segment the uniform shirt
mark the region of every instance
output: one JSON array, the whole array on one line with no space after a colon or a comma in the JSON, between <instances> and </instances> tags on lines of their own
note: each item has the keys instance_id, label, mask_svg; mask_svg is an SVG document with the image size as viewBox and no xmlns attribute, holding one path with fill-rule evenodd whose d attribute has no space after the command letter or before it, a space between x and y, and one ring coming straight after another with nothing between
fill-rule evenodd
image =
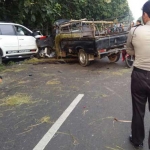
<instances>
[{"instance_id":1,"label":"uniform shirt","mask_svg":"<svg viewBox=\"0 0 150 150\"><path fill-rule=\"evenodd\" d=\"M127 46L127 50L126 50L129 55L135 55L135 60L133 66L137 67L137 68L145 70L150 71L150 21L145 24L147 25L136 27L138 28L134 27L130 30L128 37L127 42L126 48ZM135 33L134 31L135 29Z\"/></svg>"}]
</instances>

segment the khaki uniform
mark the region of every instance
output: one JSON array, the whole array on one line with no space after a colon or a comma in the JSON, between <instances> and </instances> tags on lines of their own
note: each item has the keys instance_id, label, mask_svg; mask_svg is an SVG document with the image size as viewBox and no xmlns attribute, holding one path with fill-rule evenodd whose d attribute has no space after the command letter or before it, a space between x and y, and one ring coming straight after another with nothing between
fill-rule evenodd
<instances>
[{"instance_id":1,"label":"khaki uniform","mask_svg":"<svg viewBox=\"0 0 150 150\"><path fill-rule=\"evenodd\" d=\"M132 103L133 113L131 129L132 138L132 142L136 145L142 145L145 137L144 121L145 111L147 100L149 104L149 111L150 109L150 20L146 25L137 27L133 27L129 33L127 43L127 53L131 55L135 55L135 58L133 71L131 77L131 85ZM149 150L150 148L150 131L149 134L149 140L148 142L149 146Z\"/></svg>"}]
</instances>

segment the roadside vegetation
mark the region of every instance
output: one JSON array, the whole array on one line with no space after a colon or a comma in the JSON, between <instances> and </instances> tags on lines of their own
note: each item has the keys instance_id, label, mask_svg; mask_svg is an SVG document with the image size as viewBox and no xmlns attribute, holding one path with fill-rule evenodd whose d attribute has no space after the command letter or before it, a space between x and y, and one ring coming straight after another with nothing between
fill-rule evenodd
<instances>
[{"instance_id":1,"label":"roadside vegetation","mask_svg":"<svg viewBox=\"0 0 150 150\"><path fill-rule=\"evenodd\" d=\"M0 64L0 72L4 70L5 70L5 66L2 64Z\"/></svg>"},{"instance_id":2,"label":"roadside vegetation","mask_svg":"<svg viewBox=\"0 0 150 150\"><path fill-rule=\"evenodd\" d=\"M0 72L8 70L7 71L9 70L12 71L11 69L8 69L8 66L12 66L16 64L14 63L16 62L10 61L9 62L4 64L0 64Z\"/></svg>"},{"instance_id":3,"label":"roadside vegetation","mask_svg":"<svg viewBox=\"0 0 150 150\"><path fill-rule=\"evenodd\" d=\"M115 20L116 18L120 19L129 20L133 20L132 16L127 0L76 0L72 1L64 0L23 0L1 0L0 3L0 20L3 21L7 21L19 23L24 25L33 30L34 29L38 29L42 31L42 32L46 34L50 34L54 21L64 18L65 19L79 19L84 18L98 20L104 20L108 19ZM126 16L131 15L131 18ZM122 18L118 18L120 16Z\"/></svg>"}]
</instances>

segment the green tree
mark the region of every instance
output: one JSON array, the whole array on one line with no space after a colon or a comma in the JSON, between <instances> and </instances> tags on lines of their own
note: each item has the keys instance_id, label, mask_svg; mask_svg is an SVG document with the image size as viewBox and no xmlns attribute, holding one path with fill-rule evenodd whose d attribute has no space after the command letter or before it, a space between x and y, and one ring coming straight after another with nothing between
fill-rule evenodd
<instances>
[{"instance_id":1,"label":"green tree","mask_svg":"<svg viewBox=\"0 0 150 150\"><path fill-rule=\"evenodd\" d=\"M23 24L31 29L37 28L41 29L42 28L46 31L50 30L50 29L52 25L55 20L64 18L67 19L79 19L84 18L98 20L102 20L118 18L120 16L124 16L124 18L128 18L127 17L130 13L130 11L127 0L74 0L23 0L1 0L0 3L0 20L3 21L9 21L16 22L22 24ZM48 34L47 31L46 34Z\"/></svg>"}]
</instances>

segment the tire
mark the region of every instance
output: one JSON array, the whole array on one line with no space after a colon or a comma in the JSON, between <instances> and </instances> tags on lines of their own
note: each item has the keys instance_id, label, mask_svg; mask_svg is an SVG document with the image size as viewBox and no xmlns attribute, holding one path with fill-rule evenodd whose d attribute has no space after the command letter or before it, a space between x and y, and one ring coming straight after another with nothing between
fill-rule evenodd
<instances>
[{"instance_id":1,"label":"tire","mask_svg":"<svg viewBox=\"0 0 150 150\"><path fill-rule=\"evenodd\" d=\"M50 47L47 47L47 54L50 55L53 51L54 50Z\"/></svg>"},{"instance_id":2,"label":"tire","mask_svg":"<svg viewBox=\"0 0 150 150\"><path fill-rule=\"evenodd\" d=\"M130 68L134 65L133 64L134 60L133 60L132 56L129 55L125 57L125 62L127 67Z\"/></svg>"},{"instance_id":3,"label":"tire","mask_svg":"<svg viewBox=\"0 0 150 150\"><path fill-rule=\"evenodd\" d=\"M113 54L109 56L108 57L109 61L112 62L117 62L120 58L120 53L116 53L118 54Z\"/></svg>"},{"instance_id":4,"label":"tire","mask_svg":"<svg viewBox=\"0 0 150 150\"><path fill-rule=\"evenodd\" d=\"M80 49L78 55L78 59L81 66L85 67L89 65L90 63L89 59L89 55L82 49Z\"/></svg>"},{"instance_id":5,"label":"tire","mask_svg":"<svg viewBox=\"0 0 150 150\"><path fill-rule=\"evenodd\" d=\"M43 58L45 58L45 56L43 52L44 50L44 48L38 48L38 52L37 52L36 56L38 59Z\"/></svg>"}]
</instances>

